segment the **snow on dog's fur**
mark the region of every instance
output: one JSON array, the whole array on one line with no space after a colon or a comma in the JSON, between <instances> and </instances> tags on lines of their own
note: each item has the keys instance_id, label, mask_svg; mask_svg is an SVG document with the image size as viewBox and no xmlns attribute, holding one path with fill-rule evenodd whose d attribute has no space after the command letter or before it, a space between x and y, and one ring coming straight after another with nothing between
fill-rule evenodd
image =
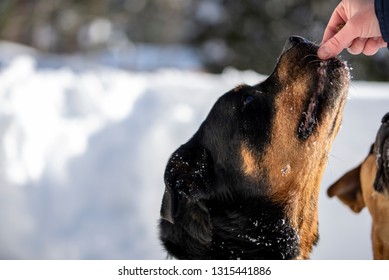
<instances>
[{"instance_id":1,"label":"snow on dog's fur","mask_svg":"<svg viewBox=\"0 0 389 280\"><path fill-rule=\"evenodd\" d=\"M193 137L174 152L168 162L165 173L165 191L161 207L160 238L168 253L179 259L307 259L318 239L318 202L319 186L332 142L339 128L346 99L349 80L348 69L344 62L336 58L322 62L316 57L317 46L300 37L290 37L272 74L263 82L253 86L241 85L221 96Z\"/></svg>"}]
</instances>

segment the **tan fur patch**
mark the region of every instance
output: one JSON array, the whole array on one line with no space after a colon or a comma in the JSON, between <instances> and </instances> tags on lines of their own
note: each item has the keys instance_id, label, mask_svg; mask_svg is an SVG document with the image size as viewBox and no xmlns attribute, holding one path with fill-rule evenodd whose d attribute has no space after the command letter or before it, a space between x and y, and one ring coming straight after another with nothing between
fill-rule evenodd
<instances>
[{"instance_id":1,"label":"tan fur patch","mask_svg":"<svg viewBox=\"0 0 389 280\"><path fill-rule=\"evenodd\" d=\"M314 243L317 239L318 209L317 203L320 183L335 134L340 124L341 117L337 119L333 135L328 135L337 114L326 114L322 119L316 132L305 141L299 140L297 136L298 126L301 116L298 112L303 112L304 101L308 95L307 91L308 77L298 83L294 83L285 87L284 92L280 93L276 100L276 116L274 121L270 145L261 161L266 170L254 172L252 167L253 159L246 154L244 156L244 170L255 177L262 172L267 175L270 183L269 196L276 202L287 206L287 214L291 221L293 227L298 231L301 238L301 254L299 258L304 259L308 257ZM339 106L339 110L343 111L344 99Z\"/></svg>"},{"instance_id":2,"label":"tan fur patch","mask_svg":"<svg viewBox=\"0 0 389 280\"><path fill-rule=\"evenodd\" d=\"M389 201L383 194L376 192L373 188L377 168L376 163L375 156L372 154L362 163L360 177L362 190L365 203L371 215L373 224L372 229L372 242L374 259L389 259Z\"/></svg>"},{"instance_id":3,"label":"tan fur patch","mask_svg":"<svg viewBox=\"0 0 389 280\"><path fill-rule=\"evenodd\" d=\"M241 153L243 164L243 171L246 176L250 177L255 178L257 174L258 168L255 158L247 146L243 145L241 148Z\"/></svg>"}]
</instances>

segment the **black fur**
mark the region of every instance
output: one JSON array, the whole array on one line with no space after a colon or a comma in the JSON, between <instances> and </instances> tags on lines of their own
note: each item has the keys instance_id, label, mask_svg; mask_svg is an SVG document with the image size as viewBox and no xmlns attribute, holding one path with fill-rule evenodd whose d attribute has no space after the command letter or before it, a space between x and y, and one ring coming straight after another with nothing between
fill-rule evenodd
<instances>
[{"instance_id":1,"label":"black fur","mask_svg":"<svg viewBox=\"0 0 389 280\"><path fill-rule=\"evenodd\" d=\"M239 153L241 142L253 147L259 155L270 142L272 120L274 112L274 100L277 92L276 83L270 80L254 87L242 86L227 93L218 100L197 133L189 141L174 152L167 165L165 173L165 182L166 188L161 209L160 238L170 254L179 259L291 259L298 255L298 237L285 215L282 207L275 204L265 197L266 183L261 187L256 185L243 175L239 167L241 165Z\"/></svg>"},{"instance_id":2,"label":"black fur","mask_svg":"<svg viewBox=\"0 0 389 280\"><path fill-rule=\"evenodd\" d=\"M266 199L249 199L236 196L233 201L239 201L240 204L232 201L221 204L216 200L211 200L207 202L201 202L207 207L202 209L193 207L188 207L185 219L178 218L182 221L187 221L176 226L165 220L161 220L161 240L170 254L180 259L293 259L299 254L298 236L285 218L281 207L277 206Z\"/></svg>"},{"instance_id":3,"label":"black fur","mask_svg":"<svg viewBox=\"0 0 389 280\"><path fill-rule=\"evenodd\" d=\"M377 162L377 173L375 178L374 187L376 191L388 196L389 196L389 112L382 119L382 123L380 128L377 134L376 140L374 145Z\"/></svg>"},{"instance_id":4,"label":"black fur","mask_svg":"<svg viewBox=\"0 0 389 280\"><path fill-rule=\"evenodd\" d=\"M279 205L268 197L268 178L262 173L260 182L245 175L242 169L242 144L249 148L259 162L263 153L272 141L271 137L275 115L275 100L282 86L278 76L276 70L263 82L254 86L243 85L232 90L220 97L199 129L189 141L177 149L170 158L165 171L165 183L166 187L161 208L160 237L163 245L170 255L180 259L293 259L298 257L300 253L299 236L287 216L285 205ZM318 61L315 55L317 47L300 38L292 37L283 52L295 47L294 53L302 53L302 57L296 55L292 64L301 64L301 58L309 60L304 71L316 71ZM309 126L309 132L302 142L315 132L316 124ZM311 81L311 87L316 88L318 81ZM292 124L298 134L299 124ZM318 115L324 109L320 106ZM331 94L325 90L323 94Z\"/></svg>"}]
</instances>

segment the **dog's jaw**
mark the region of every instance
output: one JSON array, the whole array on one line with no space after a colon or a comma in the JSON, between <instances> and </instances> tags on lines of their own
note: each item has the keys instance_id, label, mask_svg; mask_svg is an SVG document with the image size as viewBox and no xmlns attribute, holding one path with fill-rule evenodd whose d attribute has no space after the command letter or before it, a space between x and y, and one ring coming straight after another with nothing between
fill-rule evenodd
<instances>
[{"instance_id":1,"label":"dog's jaw","mask_svg":"<svg viewBox=\"0 0 389 280\"><path fill-rule=\"evenodd\" d=\"M350 76L349 73L349 68L346 62L336 59L331 59L326 61L321 61L316 71L317 81L313 87L311 96L304 112L303 112L297 134L300 139L306 140L313 134L315 127L320 119L320 114L322 113L323 107L327 106L334 107L338 107L331 104L336 97L337 93L342 92L341 88L346 87ZM339 79L334 77L335 75L341 77L348 77ZM339 88L335 90L327 90L332 87ZM334 87L334 83L338 83Z\"/></svg>"},{"instance_id":2,"label":"dog's jaw","mask_svg":"<svg viewBox=\"0 0 389 280\"><path fill-rule=\"evenodd\" d=\"M317 90L313 92L306 110L303 114L302 120L299 126L298 133L299 137L304 139L308 138L311 133L312 135L313 128L317 120L316 113L317 115L319 99L322 95L324 90L326 77L327 77L327 67L328 61L322 61L317 69L318 80L317 85Z\"/></svg>"},{"instance_id":3,"label":"dog's jaw","mask_svg":"<svg viewBox=\"0 0 389 280\"><path fill-rule=\"evenodd\" d=\"M299 260L308 258L313 246L318 241L318 200L320 184L332 143L339 129L347 97L349 81L349 71L347 65L337 58L326 61L316 62L315 54L316 46L306 41L297 41L293 48L289 48L281 57L274 74L284 86L276 98L275 104L277 109L272 131L272 145L266 150L265 155L259 164L267 168L261 174L266 174L273 187L269 188L269 196L274 200L286 206L286 212L300 237L300 251ZM292 64L301 65L291 69L284 65ZM294 122L298 124L296 130L292 129ZM306 66L301 62L305 60ZM287 127L292 127L288 131Z\"/></svg>"}]
</instances>

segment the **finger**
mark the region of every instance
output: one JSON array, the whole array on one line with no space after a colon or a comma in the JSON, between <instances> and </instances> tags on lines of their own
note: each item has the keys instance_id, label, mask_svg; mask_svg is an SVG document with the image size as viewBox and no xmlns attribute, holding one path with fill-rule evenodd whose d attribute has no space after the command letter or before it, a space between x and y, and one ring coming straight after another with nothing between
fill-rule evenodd
<instances>
[{"instance_id":1,"label":"finger","mask_svg":"<svg viewBox=\"0 0 389 280\"><path fill-rule=\"evenodd\" d=\"M345 24L347 21L347 17L344 10L342 3L340 3L337 7L332 14L330 19L325 30L322 41L322 45L324 43L334 36L339 31L337 26Z\"/></svg>"},{"instance_id":2,"label":"finger","mask_svg":"<svg viewBox=\"0 0 389 280\"><path fill-rule=\"evenodd\" d=\"M333 57L337 55L345 48L349 47L352 43L354 39L358 37L357 33L355 32L358 30L352 27L353 25L348 21L343 28L330 39L323 44L319 49L317 55L318 53L319 58L324 60Z\"/></svg>"},{"instance_id":3,"label":"finger","mask_svg":"<svg viewBox=\"0 0 389 280\"><path fill-rule=\"evenodd\" d=\"M356 55L360 54L364 51L366 43L367 43L368 39L366 38L356 38L352 43L347 49L350 54Z\"/></svg>"},{"instance_id":4,"label":"finger","mask_svg":"<svg viewBox=\"0 0 389 280\"><path fill-rule=\"evenodd\" d=\"M381 42L379 37L375 37L377 38L372 38L368 39L366 43L364 48L363 53L364 54L368 56L371 56L377 53L381 46Z\"/></svg>"}]
</instances>

